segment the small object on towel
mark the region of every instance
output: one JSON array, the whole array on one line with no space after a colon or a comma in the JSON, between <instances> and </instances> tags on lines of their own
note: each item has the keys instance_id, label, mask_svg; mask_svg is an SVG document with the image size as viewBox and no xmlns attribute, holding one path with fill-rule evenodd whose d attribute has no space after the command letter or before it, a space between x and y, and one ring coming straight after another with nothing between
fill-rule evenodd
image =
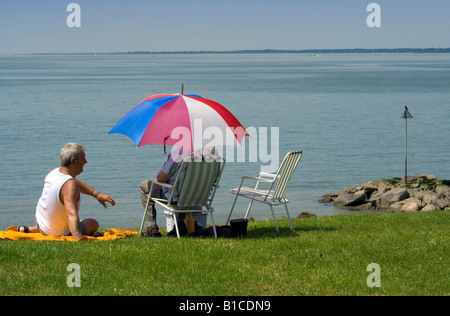
<instances>
[{"instance_id":1,"label":"small object on towel","mask_svg":"<svg viewBox=\"0 0 450 316\"><path fill-rule=\"evenodd\" d=\"M24 225L21 225L17 227L17 229L20 233L20 229L23 228L24 232L23 230L24 233L29 233L29 227Z\"/></svg>"}]
</instances>

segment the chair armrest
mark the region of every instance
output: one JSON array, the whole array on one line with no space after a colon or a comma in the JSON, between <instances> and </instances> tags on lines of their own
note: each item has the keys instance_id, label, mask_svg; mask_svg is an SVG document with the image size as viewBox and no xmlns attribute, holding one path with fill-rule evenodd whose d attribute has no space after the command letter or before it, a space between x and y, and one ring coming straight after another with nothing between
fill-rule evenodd
<instances>
[{"instance_id":1,"label":"chair armrest","mask_svg":"<svg viewBox=\"0 0 450 316\"><path fill-rule=\"evenodd\" d=\"M153 180L149 180L153 183L161 186L164 187L171 189L174 187L174 186L167 183L163 183L159 182L155 179L151 179Z\"/></svg>"},{"instance_id":2,"label":"chair armrest","mask_svg":"<svg viewBox=\"0 0 450 316\"><path fill-rule=\"evenodd\" d=\"M272 179L275 179L276 175L277 174L273 174L264 172L260 172L259 177L268 177Z\"/></svg>"},{"instance_id":3,"label":"chair armrest","mask_svg":"<svg viewBox=\"0 0 450 316\"><path fill-rule=\"evenodd\" d=\"M269 179L258 177L243 176L242 179L243 181L244 179L257 181L264 182L273 182L273 179Z\"/></svg>"}]
</instances>

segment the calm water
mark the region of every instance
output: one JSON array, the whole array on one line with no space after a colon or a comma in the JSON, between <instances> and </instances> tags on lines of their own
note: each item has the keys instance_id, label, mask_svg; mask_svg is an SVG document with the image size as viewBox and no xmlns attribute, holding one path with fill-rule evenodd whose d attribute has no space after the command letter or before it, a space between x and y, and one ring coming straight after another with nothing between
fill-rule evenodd
<instances>
[{"instance_id":1,"label":"calm water","mask_svg":"<svg viewBox=\"0 0 450 316\"><path fill-rule=\"evenodd\" d=\"M301 149L305 153L288 190L289 206L293 217L306 210L318 215L341 214L346 212L316 201L325 193L337 192L340 188L379 178L402 176L404 172L404 147L405 123L401 116L404 106L408 106L414 119L408 120L408 174L432 173L443 179L450 179L450 135L448 126L450 119L450 55L417 55L395 54L365 55L352 54L315 56L291 54L267 55L51 56L0 56L0 229L19 224L33 224L34 209L41 192L44 178L48 171L59 165L59 150L66 142L78 142L86 146L88 162L80 178L102 192L112 195L117 203L116 207L105 210L91 197L83 196L81 217L96 217L103 227L135 227L140 223L142 212L137 186L141 179L154 177L165 159L162 146L145 146L137 149L130 139L122 135L106 135L118 120L132 107L147 96L160 93L179 93L184 82L186 93L197 94L220 102L232 111L245 127L280 127L279 160L289 151ZM228 189L239 184L241 175L257 175L263 162L227 163L215 205L217 222L224 223L233 198ZM270 214L268 207L252 214L255 218L269 218ZM242 216L246 203L242 202L237 205L236 216ZM284 208L280 207L277 212L282 216ZM164 226L163 216L157 221Z\"/></svg>"}]
</instances>

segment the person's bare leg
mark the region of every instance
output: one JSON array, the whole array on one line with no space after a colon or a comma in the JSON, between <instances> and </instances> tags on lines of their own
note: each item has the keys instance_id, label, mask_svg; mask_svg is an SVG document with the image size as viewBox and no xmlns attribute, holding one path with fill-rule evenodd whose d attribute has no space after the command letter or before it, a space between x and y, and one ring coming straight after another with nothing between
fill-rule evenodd
<instances>
[{"instance_id":1,"label":"person's bare leg","mask_svg":"<svg viewBox=\"0 0 450 316\"><path fill-rule=\"evenodd\" d=\"M87 219L84 219L81 221L85 227L86 228L86 232L87 234L91 234L97 231L99 227L99 223L94 219L89 219L91 218ZM40 232L37 226L30 226L28 229L28 233L38 233ZM22 225L18 227L19 232L25 232L26 229L25 229L24 225Z\"/></svg>"},{"instance_id":2,"label":"person's bare leg","mask_svg":"<svg viewBox=\"0 0 450 316\"><path fill-rule=\"evenodd\" d=\"M81 221L85 227L86 231L86 234L92 234L97 231L99 227L99 223L94 219L90 218L86 219L81 220Z\"/></svg>"},{"instance_id":3,"label":"person's bare leg","mask_svg":"<svg viewBox=\"0 0 450 316\"><path fill-rule=\"evenodd\" d=\"M29 233L39 233L38 227L36 226L30 226L28 232ZM22 225L18 228L19 232L25 232L25 227Z\"/></svg>"}]
</instances>

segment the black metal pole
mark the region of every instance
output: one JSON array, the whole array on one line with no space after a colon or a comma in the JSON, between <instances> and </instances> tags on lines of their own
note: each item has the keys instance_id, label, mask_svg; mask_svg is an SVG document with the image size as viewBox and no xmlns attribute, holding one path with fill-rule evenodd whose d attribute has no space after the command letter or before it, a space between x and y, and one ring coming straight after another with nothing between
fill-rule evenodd
<instances>
[{"instance_id":1,"label":"black metal pole","mask_svg":"<svg viewBox=\"0 0 450 316\"><path fill-rule=\"evenodd\" d=\"M407 184L407 117L405 114L405 184Z\"/></svg>"},{"instance_id":2,"label":"black metal pole","mask_svg":"<svg viewBox=\"0 0 450 316\"><path fill-rule=\"evenodd\" d=\"M405 184L407 184L407 119L409 118L413 118L413 117L410 113L407 107L405 105L405 109L404 112L402 116L405 120Z\"/></svg>"}]
</instances>

